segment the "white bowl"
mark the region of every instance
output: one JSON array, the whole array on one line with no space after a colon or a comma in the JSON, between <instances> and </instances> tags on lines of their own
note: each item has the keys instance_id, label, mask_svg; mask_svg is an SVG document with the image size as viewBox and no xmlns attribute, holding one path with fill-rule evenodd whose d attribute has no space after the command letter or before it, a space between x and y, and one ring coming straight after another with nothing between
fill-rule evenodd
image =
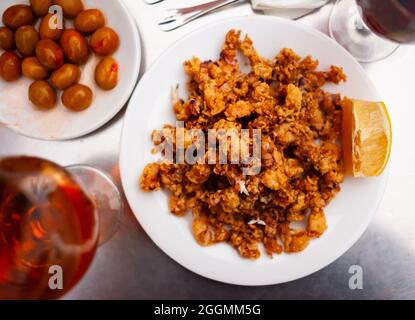
<instances>
[{"instance_id":1,"label":"white bowl","mask_svg":"<svg viewBox=\"0 0 415 320\"><path fill-rule=\"evenodd\" d=\"M139 74L141 59L141 48L138 30L133 18L121 0L84 0L85 8L98 8L105 14L107 25L116 30L120 37L120 46L117 52L113 55L119 64L119 82L117 87L110 91L104 91L95 84L94 77L94 69L100 58L92 54L86 65L82 67L82 75L80 83L87 85L93 90L94 94L93 104L86 110L78 113L67 110L60 101L61 92L58 96L58 104L53 110L43 111L37 110L28 99L28 88L32 80L23 77L17 81L9 83L0 78L0 122L23 135L39 139L50 140L66 140L81 137L99 128L109 121L121 110L128 100L136 84ZM1 15L9 6L17 4L29 4L27 0L1 0L0 5ZM67 27L72 26L72 21L68 21Z\"/></svg>"},{"instance_id":2,"label":"white bowl","mask_svg":"<svg viewBox=\"0 0 415 320\"><path fill-rule=\"evenodd\" d=\"M241 285L265 285L276 284L293 280L306 276L323 268L339 257L355 243L365 230L374 215L383 195L387 179L386 174L378 178L348 179L342 184L342 190L326 209L328 229L320 239L312 240L306 250L300 253L276 255L271 259L264 254L256 262L244 259L228 244L220 244L205 248L198 245L194 239L191 230L190 214L185 218L178 218L169 213L167 196L164 192L146 193L139 189L138 180L146 164L154 160L151 154L152 144L150 136L153 129L160 129L164 123L175 124L175 118L172 110L170 93L172 87L179 83L181 88L180 97L186 97L185 86L187 78L183 70L183 62L197 55L201 60L217 59L227 31L231 29L239 29L250 35L259 54L271 59L284 47L292 48L303 57L310 54L321 61L319 69L326 70L332 64L343 67L349 81L338 86L326 86L326 91L339 92L350 97L378 101L382 99L360 65L353 57L334 41L316 30L297 22L273 17L251 16L226 20L212 24L188 35L173 45L157 60L139 83L131 100L126 114L121 146L120 165L123 186L130 205L141 225L156 244L169 256L185 267L203 276L223 282Z\"/></svg>"}]
</instances>

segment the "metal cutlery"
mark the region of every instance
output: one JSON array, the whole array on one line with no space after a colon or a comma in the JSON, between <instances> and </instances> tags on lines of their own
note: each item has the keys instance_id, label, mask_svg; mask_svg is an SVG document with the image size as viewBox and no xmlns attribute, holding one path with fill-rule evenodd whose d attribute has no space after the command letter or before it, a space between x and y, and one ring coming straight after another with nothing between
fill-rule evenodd
<instances>
[{"instance_id":1,"label":"metal cutlery","mask_svg":"<svg viewBox=\"0 0 415 320\"><path fill-rule=\"evenodd\" d=\"M145 3L146 1L146 3L151 5L154 4L164 1L165 0L144 0Z\"/></svg>"},{"instance_id":2,"label":"metal cutlery","mask_svg":"<svg viewBox=\"0 0 415 320\"><path fill-rule=\"evenodd\" d=\"M167 10L165 16L157 23L162 31L169 31L173 30L190 22L202 16L220 8L240 2L243 2L247 0L217 0L206 3L190 7L171 9Z\"/></svg>"}]
</instances>

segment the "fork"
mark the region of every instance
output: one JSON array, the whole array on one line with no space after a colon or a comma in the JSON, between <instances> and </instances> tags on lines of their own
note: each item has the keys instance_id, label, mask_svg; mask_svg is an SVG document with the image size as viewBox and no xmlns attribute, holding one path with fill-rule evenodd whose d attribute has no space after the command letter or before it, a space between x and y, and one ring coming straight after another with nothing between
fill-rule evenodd
<instances>
[{"instance_id":1,"label":"fork","mask_svg":"<svg viewBox=\"0 0 415 320\"><path fill-rule=\"evenodd\" d=\"M247 1L245 0L216 0L207 3L185 8L170 9L166 11L166 15L157 23L162 31L169 31L173 30L190 22L202 16L220 8L237 3L238 2Z\"/></svg>"},{"instance_id":2,"label":"fork","mask_svg":"<svg viewBox=\"0 0 415 320\"><path fill-rule=\"evenodd\" d=\"M151 5L154 4L164 1L165 0L144 0L145 3L146 1L146 3Z\"/></svg>"}]
</instances>

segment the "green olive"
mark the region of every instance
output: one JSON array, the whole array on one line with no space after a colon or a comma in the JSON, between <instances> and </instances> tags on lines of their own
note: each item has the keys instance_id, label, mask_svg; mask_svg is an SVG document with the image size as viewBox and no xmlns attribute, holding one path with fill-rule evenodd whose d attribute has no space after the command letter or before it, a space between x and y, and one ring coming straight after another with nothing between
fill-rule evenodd
<instances>
[{"instance_id":1,"label":"green olive","mask_svg":"<svg viewBox=\"0 0 415 320\"><path fill-rule=\"evenodd\" d=\"M82 12L76 17L75 22L74 20L75 27L79 32L86 33L91 33L104 26L105 24L105 19L103 14L100 10L96 9L89 9Z\"/></svg>"},{"instance_id":2,"label":"green olive","mask_svg":"<svg viewBox=\"0 0 415 320\"><path fill-rule=\"evenodd\" d=\"M32 83L29 88L29 100L37 107L41 109L46 110L52 109L56 105L57 97L56 91L52 87L47 81L39 80Z\"/></svg>"},{"instance_id":3,"label":"green olive","mask_svg":"<svg viewBox=\"0 0 415 320\"><path fill-rule=\"evenodd\" d=\"M43 39L38 42L36 49L36 56L39 61L46 69L50 70L54 70L60 68L64 63L64 56L63 52L59 46L53 41L49 39Z\"/></svg>"},{"instance_id":4,"label":"green olive","mask_svg":"<svg viewBox=\"0 0 415 320\"><path fill-rule=\"evenodd\" d=\"M24 5L15 5L8 8L4 13L2 18L3 24L13 30L15 30L20 27L26 25L30 25L34 23L34 15L32 11L30 6Z\"/></svg>"},{"instance_id":5,"label":"green olive","mask_svg":"<svg viewBox=\"0 0 415 320\"><path fill-rule=\"evenodd\" d=\"M22 71L24 76L34 80L42 80L48 77L48 71L42 66L36 57L28 57L23 60L22 67Z\"/></svg>"},{"instance_id":6,"label":"green olive","mask_svg":"<svg viewBox=\"0 0 415 320\"><path fill-rule=\"evenodd\" d=\"M48 12L49 11L49 7L53 4L52 1L53 0L30 0L30 4L32 9L36 16L41 17L45 16Z\"/></svg>"},{"instance_id":7,"label":"green olive","mask_svg":"<svg viewBox=\"0 0 415 320\"><path fill-rule=\"evenodd\" d=\"M63 12L65 17L70 19L74 18L84 10L84 6L82 1L80 0L54 0L53 3L62 7Z\"/></svg>"},{"instance_id":8,"label":"green olive","mask_svg":"<svg viewBox=\"0 0 415 320\"><path fill-rule=\"evenodd\" d=\"M100 61L95 70L95 81L99 87L105 90L110 90L116 87L118 82L118 65L115 59L111 57L105 57Z\"/></svg>"},{"instance_id":9,"label":"green olive","mask_svg":"<svg viewBox=\"0 0 415 320\"><path fill-rule=\"evenodd\" d=\"M108 27L102 27L96 31L92 36L90 42L90 46L94 52L98 55L103 56L111 55L118 49L120 40L118 34L112 29Z\"/></svg>"},{"instance_id":10,"label":"green olive","mask_svg":"<svg viewBox=\"0 0 415 320\"><path fill-rule=\"evenodd\" d=\"M63 29L57 28L51 28L50 25L51 20L53 23L53 19L56 19L56 15L52 13L48 13L42 20L39 27L39 33L41 38L44 39L50 39L55 41L59 40L64 28L64 22L63 25Z\"/></svg>"},{"instance_id":11,"label":"green olive","mask_svg":"<svg viewBox=\"0 0 415 320\"><path fill-rule=\"evenodd\" d=\"M18 28L15 34L15 43L18 50L23 56L33 56L35 53L36 46L39 40L39 35L36 29L32 26L23 26Z\"/></svg>"},{"instance_id":12,"label":"green olive","mask_svg":"<svg viewBox=\"0 0 415 320\"><path fill-rule=\"evenodd\" d=\"M58 89L60 90L64 90L68 88L79 81L81 74L81 72L78 66L71 64L65 64L60 68L58 69L53 72L50 79L53 86Z\"/></svg>"},{"instance_id":13,"label":"green olive","mask_svg":"<svg viewBox=\"0 0 415 320\"><path fill-rule=\"evenodd\" d=\"M89 55L89 50L87 42L84 36L74 29L69 29L64 31L60 39L60 44L63 51L68 60L73 63L78 64L83 64L87 62Z\"/></svg>"},{"instance_id":14,"label":"green olive","mask_svg":"<svg viewBox=\"0 0 415 320\"><path fill-rule=\"evenodd\" d=\"M21 67L21 60L17 54L13 52L9 51L5 51L0 57L0 75L4 80L9 81L14 81L16 80L20 77L22 72Z\"/></svg>"},{"instance_id":15,"label":"green olive","mask_svg":"<svg viewBox=\"0 0 415 320\"><path fill-rule=\"evenodd\" d=\"M93 94L91 89L84 85L79 84L75 84L64 91L62 98L62 102L66 108L70 109L69 110L78 112L87 109L92 103Z\"/></svg>"},{"instance_id":16,"label":"green olive","mask_svg":"<svg viewBox=\"0 0 415 320\"><path fill-rule=\"evenodd\" d=\"M10 50L14 48L14 36L13 31L6 27L0 27L0 48L4 50Z\"/></svg>"}]
</instances>

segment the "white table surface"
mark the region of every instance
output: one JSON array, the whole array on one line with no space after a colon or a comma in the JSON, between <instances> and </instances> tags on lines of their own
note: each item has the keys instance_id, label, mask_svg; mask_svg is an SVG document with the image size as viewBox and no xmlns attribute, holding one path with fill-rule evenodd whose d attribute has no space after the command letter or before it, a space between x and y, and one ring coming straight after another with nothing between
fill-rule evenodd
<instances>
[{"instance_id":1,"label":"white table surface","mask_svg":"<svg viewBox=\"0 0 415 320\"><path fill-rule=\"evenodd\" d=\"M201 277L181 267L158 249L141 228L130 210L124 213L119 231L107 244L100 248L90 269L81 282L64 298L71 299L246 299L323 298L357 299L364 298L398 298L415 299L415 148L415 104L412 98L414 94L415 46L405 46L383 61L364 66L388 106L393 125L394 135L390 179L383 201L375 218L361 239L344 255L328 267L306 278L282 285L250 288L221 284ZM110 172L118 182L118 150L124 110L117 117L103 128L83 138L66 142L47 142L34 140L20 136L5 127L0 127L0 156L23 154L45 157L64 165L83 162ZM249 4L244 4L209 15L169 33L160 31L155 22L162 10L173 5L193 3L198 1L170 0L151 6L147 5L141 0L123 0L128 6L137 21L142 38L143 52L142 74L163 50L186 34L210 22L229 17L253 14ZM321 9L299 20L326 33L331 3ZM363 290L350 290L348 283L350 276L348 270L351 265L360 265L363 269Z\"/></svg>"}]
</instances>

